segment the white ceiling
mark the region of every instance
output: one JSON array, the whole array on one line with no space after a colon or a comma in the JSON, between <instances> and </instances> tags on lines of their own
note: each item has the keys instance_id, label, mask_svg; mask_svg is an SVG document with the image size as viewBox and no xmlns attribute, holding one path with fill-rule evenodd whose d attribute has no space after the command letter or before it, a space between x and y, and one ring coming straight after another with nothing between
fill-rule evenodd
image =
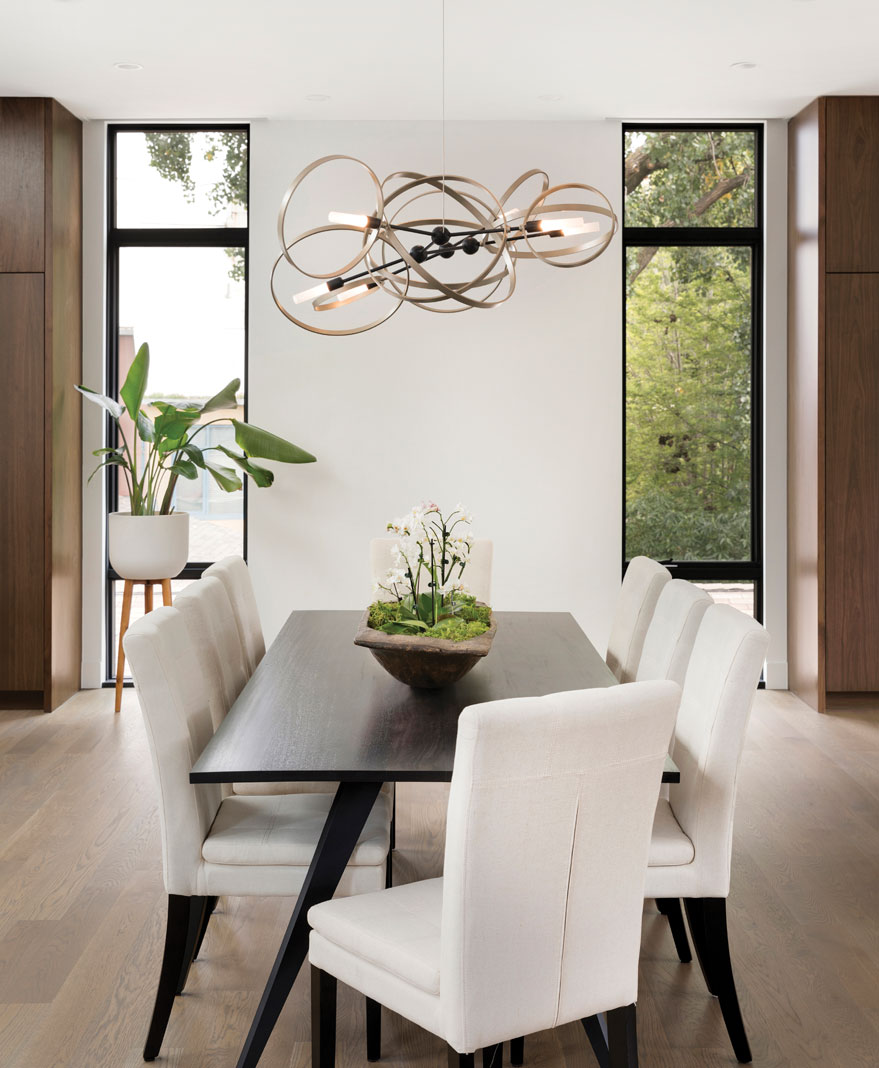
<instances>
[{"instance_id":1,"label":"white ceiling","mask_svg":"<svg viewBox=\"0 0 879 1068\"><path fill-rule=\"evenodd\" d=\"M441 105L441 0L151 0L0 0L0 94L53 96L82 118L136 119L341 118L412 119L439 118ZM446 0L446 108L451 119L740 118L787 117L817 95L879 93L879 4L874 0L737 0L736 4L695 0L557 0L553 3L518 0ZM142 70L119 71L114 63L141 63ZM739 61L757 64L753 69L733 68ZM308 100L314 94L328 94L329 101Z\"/></svg>"}]
</instances>

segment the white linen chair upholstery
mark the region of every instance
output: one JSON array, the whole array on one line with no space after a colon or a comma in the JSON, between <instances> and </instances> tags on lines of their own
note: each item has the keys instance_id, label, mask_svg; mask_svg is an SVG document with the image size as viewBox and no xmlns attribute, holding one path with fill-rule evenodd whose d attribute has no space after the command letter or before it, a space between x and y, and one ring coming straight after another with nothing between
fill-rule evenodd
<instances>
[{"instance_id":1,"label":"white linen chair upholstery","mask_svg":"<svg viewBox=\"0 0 879 1068\"><path fill-rule=\"evenodd\" d=\"M674 732L673 757L681 772L681 782L670 785L668 799L659 798L652 835L644 896L656 898L659 909L668 917L682 963L691 960L679 901L683 899L696 952L710 992L719 998L720 1007L737 1059L749 1063L751 1054L740 1010L731 966L726 918L726 900L729 895L733 823L737 773L754 696L770 638L762 626L730 606L715 604L706 610L691 655Z\"/></svg>"},{"instance_id":2,"label":"white linen chair upholstery","mask_svg":"<svg viewBox=\"0 0 879 1068\"><path fill-rule=\"evenodd\" d=\"M639 556L631 559L622 583L607 648L606 662L620 682L630 682L635 680L648 628L662 589L672 579L669 571L660 564L646 557Z\"/></svg>"},{"instance_id":3,"label":"white linen chair upholstery","mask_svg":"<svg viewBox=\"0 0 879 1068\"><path fill-rule=\"evenodd\" d=\"M647 629L636 674L636 680L669 679L683 686L690 658L701 622L706 610L714 601L706 591L684 580L674 579L662 586L651 621Z\"/></svg>"},{"instance_id":4,"label":"white linen chair upholstery","mask_svg":"<svg viewBox=\"0 0 879 1068\"><path fill-rule=\"evenodd\" d=\"M242 557L233 555L225 558L211 565L203 574L218 578L225 586L234 610L249 676L253 672L265 654L265 643L258 609L248 568Z\"/></svg>"},{"instance_id":5,"label":"white linen chair upholstery","mask_svg":"<svg viewBox=\"0 0 879 1068\"><path fill-rule=\"evenodd\" d=\"M202 938L217 895L296 896L300 891L333 799L330 795L293 795L258 797L223 797L219 784L189 784L189 771L213 733L207 686L182 613L175 608L163 607L140 620L125 633L124 644L143 714L159 793L164 882L168 895L168 918L163 960L155 1004L144 1052L144 1060L156 1059L176 994L182 990L193 957ZM380 796L365 826L339 887L339 893L366 892L383 887L389 842L389 803Z\"/></svg>"},{"instance_id":6,"label":"white linen chair upholstery","mask_svg":"<svg viewBox=\"0 0 879 1068\"><path fill-rule=\"evenodd\" d=\"M335 980L339 979L446 1040L452 1061L473 1065L473 1050L481 1047L492 1055L503 1040L608 1011L612 1064L635 1064L635 1014L643 887L651 822L680 691L675 683L661 681L472 705L460 715L447 819L444 877L396 887L345 902L326 902L309 909L313 1004L312 1062L315 1068L330 1068L335 1059ZM370 1053L378 1057L378 1039L374 1033Z\"/></svg>"},{"instance_id":7,"label":"white linen chair upholstery","mask_svg":"<svg viewBox=\"0 0 879 1068\"><path fill-rule=\"evenodd\" d=\"M491 605L493 543L491 539L476 538L473 544L470 557L465 569L462 579L476 599L487 605ZM376 581L380 581L389 569L394 566L392 549L399 539L390 537L373 538L370 543L370 575ZM377 592L380 599L389 599L390 595L381 590Z\"/></svg>"}]
</instances>

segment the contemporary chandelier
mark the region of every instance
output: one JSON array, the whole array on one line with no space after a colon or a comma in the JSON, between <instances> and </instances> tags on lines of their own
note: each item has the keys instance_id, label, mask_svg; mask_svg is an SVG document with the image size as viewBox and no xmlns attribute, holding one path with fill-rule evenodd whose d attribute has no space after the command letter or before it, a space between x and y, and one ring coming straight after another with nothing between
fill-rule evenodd
<instances>
[{"instance_id":1,"label":"contemporary chandelier","mask_svg":"<svg viewBox=\"0 0 879 1068\"><path fill-rule=\"evenodd\" d=\"M277 307L293 323L315 333L340 336L364 332L385 322L405 303L439 314L493 308L507 301L515 289L517 261L535 259L556 267L578 267L595 260L610 244L619 223L607 197L590 185L573 182L551 186L547 173L535 168L518 177L500 198L474 179L445 173L445 20L443 3L443 66L442 173L433 175L399 170L381 181L365 163L346 155L328 155L312 162L297 175L283 197L277 223L281 251L271 273L271 291ZM372 186L368 211L328 211L326 223L293 235L287 217L304 182L317 172L343 161L362 169ZM303 262L303 254L316 243L329 242L339 258L328 272ZM365 321L354 320L341 310L367 297L371 306L382 303ZM325 169L319 179L312 178L309 187L335 188Z\"/></svg>"}]
</instances>

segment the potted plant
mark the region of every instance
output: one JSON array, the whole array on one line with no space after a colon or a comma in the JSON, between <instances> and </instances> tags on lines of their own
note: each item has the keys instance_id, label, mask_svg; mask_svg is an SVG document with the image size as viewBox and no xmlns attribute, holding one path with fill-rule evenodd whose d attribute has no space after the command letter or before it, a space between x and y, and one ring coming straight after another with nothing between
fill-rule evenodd
<instances>
[{"instance_id":1,"label":"potted plant","mask_svg":"<svg viewBox=\"0 0 879 1068\"><path fill-rule=\"evenodd\" d=\"M409 514L388 524L386 529L398 537L392 548L394 566L375 583L374 593L385 596L373 602L364 614L354 642L368 648L383 667L398 680L418 688L435 688L456 682L489 652L496 628L489 606L478 603L462 580L472 550L471 518L461 504L446 517L433 501L412 508Z\"/></svg>"},{"instance_id":2,"label":"potted plant","mask_svg":"<svg viewBox=\"0 0 879 1068\"><path fill-rule=\"evenodd\" d=\"M172 502L179 477L195 480L204 469L225 493L242 489L241 475L211 453L222 453L261 488L272 485L274 472L253 462L253 457L289 463L313 462L315 457L282 438L243 421L231 419L240 453L223 445L201 446L196 439L206 426L226 419L201 420L209 413L236 408L240 379L235 379L202 404L155 400L148 406L156 413L152 418L143 407L149 372L149 346L141 344L120 391L121 403L84 386L76 387L85 397L107 410L118 427L117 444L93 451L101 460L90 478L107 466L118 466L125 479L131 504L131 513L113 512L109 517L108 535L110 563L123 579L155 579L177 576L189 558L189 514L173 511ZM121 421L127 412L134 427L134 440L129 441Z\"/></svg>"}]
</instances>

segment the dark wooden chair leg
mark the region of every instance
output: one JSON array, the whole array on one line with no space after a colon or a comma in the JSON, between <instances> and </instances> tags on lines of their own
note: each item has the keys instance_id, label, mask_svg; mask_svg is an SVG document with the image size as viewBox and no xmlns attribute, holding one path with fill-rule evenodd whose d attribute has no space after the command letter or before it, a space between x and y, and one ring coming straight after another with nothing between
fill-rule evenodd
<instances>
[{"instance_id":1,"label":"dark wooden chair leg","mask_svg":"<svg viewBox=\"0 0 879 1068\"><path fill-rule=\"evenodd\" d=\"M607 1011L608 1060L609 1068L638 1068L636 1013L635 1004Z\"/></svg>"},{"instance_id":2,"label":"dark wooden chair leg","mask_svg":"<svg viewBox=\"0 0 879 1068\"><path fill-rule=\"evenodd\" d=\"M218 896L210 896L205 899L205 906L201 928L197 939L193 956L193 960L198 958L207 928L211 917L216 907L218 900Z\"/></svg>"},{"instance_id":3,"label":"dark wooden chair leg","mask_svg":"<svg viewBox=\"0 0 879 1068\"><path fill-rule=\"evenodd\" d=\"M196 956L199 939L205 921L206 909L206 897L190 897L189 902L189 915L188 919L186 941L181 969L175 993L178 995L182 994L192 963Z\"/></svg>"},{"instance_id":4,"label":"dark wooden chair leg","mask_svg":"<svg viewBox=\"0 0 879 1068\"><path fill-rule=\"evenodd\" d=\"M503 1058L503 1043L498 1043L484 1047L482 1053L482 1062L483 1068L502 1068Z\"/></svg>"},{"instance_id":5,"label":"dark wooden chair leg","mask_svg":"<svg viewBox=\"0 0 879 1068\"><path fill-rule=\"evenodd\" d=\"M524 1063L524 1048L525 1040L523 1036L510 1040L510 1063L513 1068L520 1068Z\"/></svg>"},{"instance_id":6,"label":"dark wooden chair leg","mask_svg":"<svg viewBox=\"0 0 879 1068\"><path fill-rule=\"evenodd\" d=\"M381 1004L367 997L366 1002L366 1029L367 1061L376 1063L381 1057Z\"/></svg>"},{"instance_id":7,"label":"dark wooden chair leg","mask_svg":"<svg viewBox=\"0 0 879 1068\"><path fill-rule=\"evenodd\" d=\"M449 1068L474 1068L474 1054L459 1053L450 1046L447 1047L448 1057L448 1064Z\"/></svg>"},{"instance_id":8,"label":"dark wooden chair leg","mask_svg":"<svg viewBox=\"0 0 879 1068\"><path fill-rule=\"evenodd\" d=\"M154 1061L160 1050L173 1005L176 991L185 955L190 912L190 897L170 894L168 898L168 911L164 951L155 1003L143 1054L144 1061Z\"/></svg>"},{"instance_id":9,"label":"dark wooden chair leg","mask_svg":"<svg viewBox=\"0 0 879 1068\"><path fill-rule=\"evenodd\" d=\"M337 978L312 965L311 970L312 1059L312 1068L335 1068Z\"/></svg>"},{"instance_id":10,"label":"dark wooden chair leg","mask_svg":"<svg viewBox=\"0 0 879 1068\"><path fill-rule=\"evenodd\" d=\"M608 1068L609 1062L609 1056L607 1036L599 1015L582 1018L581 1022L597 1062L600 1068Z\"/></svg>"},{"instance_id":11,"label":"dark wooden chair leg","mask_svg":"<svg viewBox=\"0 0 879 1068\"><path fill-rule=\"evenodd\" d=\"M681 963L689 963L693 960L684 922L680 899L657 899L657 906L662 914L666 916L670 927L676 950Z\"/></svg>"},{"instance_id":12,"label":"dark wooden chair leg","mask_svg":"<svg viewBox=\"0 0 879 1068\"><path fill-rule=\"evenodd\" d=\"M726 915L726 898L703 898L699 899L685 899L684 903L697 956L710 993L717 997L735 1055L741 1063L751 1063L752 1056L741 1013L731 963Z\"/></svg>"}]
</instances>

